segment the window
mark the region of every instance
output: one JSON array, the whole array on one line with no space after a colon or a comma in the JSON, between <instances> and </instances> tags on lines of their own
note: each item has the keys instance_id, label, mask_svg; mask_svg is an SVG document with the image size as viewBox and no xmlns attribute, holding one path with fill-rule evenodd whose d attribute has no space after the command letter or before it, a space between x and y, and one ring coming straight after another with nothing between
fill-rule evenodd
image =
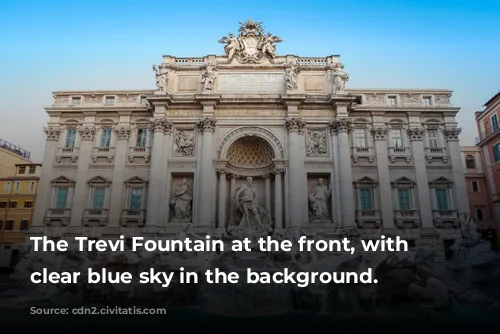
<instances>
[{"instance_id":1,"label":"window","mask_svg":"<svg viewBox=\"0 0 500 334\"><path fill-rule=\"evenodd\" d=\"M70 148L74 147L75 146L76 134L76 129L72 128L67 130L66 135L65 147Z\"/></svg>"},{"instance_id":2,"label":"window","mask_svg":"<svg viewBox=\"0 0 500 334\"><path fill-rule=\"evenodd\" d=\"M361 210L373 210L374 207L373 202L373 189L360 189L360 198Z\"/></svg>"},{"instance_id":3,"label":"window","mask_svg":"<svg viewBox=\"0 0 500 334\"><path fill-rule=\"evenodd\" d=\"M495 131L499 129L499 127L498 116L496 114L491 117L491 122L493 131Z\"/></svg>"},{"instance_id":4,"label":"window","mask_svg":"<svg viewBox=\"0 0 500 334\"><path fill-rule=\"evenodd\" d=\"M500 143L498 144L496 144L493 149L494 154L494 158L495 162L496 162L500 161Z\"/></svg>"},{"instance_id":5,"label":"window","mask_svg":"<svg viewBox=\"0 0 500 334\"><path fill-rule=\"evenodd\" d=\"M18 192L20 189L20 181L16 181L18 182L15 182L14 191Z\"/></svg>"},{"instance_id":6,"label":"window","mask_svg":"<svg viewBox=\"0 0 500 334\"><path fill-rule=\"evenodd\" d=\"M448 193L448 189L444 188L437 188L439 189L435 189L436 198L437 202L437 206L438 210L449 210L450 208L449 198Z\"/></svg>"},{"instance_id":7,"label":"window","mask_svg":"<svg viewBox=\"0 0 500 334\"><path fill-rule=\"evenodd\" d=\"M115 97L111 96L107 96L109 97L106 97L105 101L105 105L114 105L115 103Z\"/></svg>"},{"instance_id":8,"label":"window","mask_svg":"<svg viewBox=\"0 0 500 334\"><path fill-rule=\"evenodd\" d=\"M390 106L396 106L397 104L397 97L395 96L389 96L388 98L388 102Z\"/></svg>"},{"instance_id":9,"label":"window","mask_svg":"<svg viewBox=\"0 0 500 334\"><path fill-rule=\"evenodd\" d=\"M27 220L21 220L20 229L21 230L25 231L28 230L29 225L29 221Z\"/></svg>"},{"instance_id":10,"label":"window","mask_svg":"<svg viewBox=\"0 0 500 334\"><path fill-rule=\"evenodd\" d=\"M472 181L471 183L473 193L474 192L479 192L478 182L477 181Z\"/></svg>"},{"instance_id":11,"label":"window","mask_svg":"<svg viewBox=\"0 0 500 334\"><path fill-rule=\"evenodd\" d=\"M143 105L147 104L147 98L145 96L141 96L141 100L140 101L141 105Z\"/></svg>"},{"instance_id":12,"label":"window","mask_svg":"<svg viewBox=\"0 0 500 334\"><path fill-rule=\"evenodd\" d=\"M69 188L67 187L57 187L56 190L56 201L55 205L57 209L66 209L67 203L68 192Z\"/></svg>"},{"instance_id":13,"label":"window","mask_svg":"<svg viewBox=\"0 0 500 334\"><path fill-rule=\"evenodd\" d=\"M484 213L483 208L477 208L475 209L476 213L476 219L479 221L484 221Z\"/></svg>"},{"instance_id":14,"label":"window","mask_svg":"<svg viewBox=\"0 0 500 334\"><path fill-rule=\"evenodd\" d=\"M396 147L399 148L403 147L402 134L402 133L401 129L392 129L391 132L391 137L392 147Z\"/></svg>"},{"instance_id":15,"label":"window","mask_svg":"<svg viewBox=\"0 0 500 334\"><path fill-rule=\"evenodd\" d=\"M30 166L29 167L29 174L35 174L36 170L36 166L32 165Z\"/></svg>"},{"instance_id":16,"label":"window","mask_svg":"<svg viewBox=\"0 0 500 334\"><path fill-rule=\"evenodd\" d=\"M432 98L429 96L424 96L423 99L423 104L426 106L431 106L432 104Z\"/></svg>"},{"instance_id":17,"label":"window","mask_svg":"<svg viewBox=\"0 0 500 334\"><path fill-rule=\"evenodd\" d=\"M18 205L17 201L11 201L13 202L9 202L9 208L17 208L17 203Z\"/></svg>"},{"instance_id":18,"label":"window","mask_svg":"<svg viewBox=\"0 0 500 334\"><path fill-rule=\"evenodd\" d=\"M398 197L399 209L402 210L410 210L411 208L411 198L410 189L398 189Z\"/></svg>"},{"instance_id":19,"label":"window","mask_svg":"<svg viewBox=\"0 0 500 334\"><path fill-rule=\"evenodd\" d=\"M466 164L466 168L470 169L474 169L475 167L475 161L473 156L471 155L467 155L465 159Z\"/></svg>"},{"instance_id":20,"label":"window","mask_svg":"<svg viewBox=\"0 0 500 334\"><path fill-rule=\"evenodd\" d=\"M36 185L35 181L31 181L30 184L30 189L29 187L30 191L34 191L35 189L35 185Z\"/></svg>"},{"instance_id":21,"label":"window","mask_svg":"<svg viewBox=\"0 0 500 334\"><path fill-rule=\"evenodd\" d=\"M32 208L33 206L33 202L31 201L25 201L24 204L24 208Z\"/></svg>"},{"instance_id":22,"label":"window","mask_svg":"<svg viewBox=\"0 0 500 334\"><path fill-rule=\"evenodd\" d=\"M439 146L438 134L438 130L436 129L429 129L428 132L428 143L430 148L438 148Z\"/></svg>"},{"instance_id":23,"label":"window","mask_svg":"<svg viewBox=\"0 0 500 334\"><path fill-rule=\"evenodd\" d=\"M79 97L73 97L72 100L72 105L75 106L81 105L81 98Z\"/></svg>"},{"instance_id":24,"label":"window","mask_svg":"<svg viewBox=\"0 0 500 334\"><path fill-rule=\"evenodd\" d=\"M132 188L131 191L129 207L130 210L135 211L139 211L141 210L142 198L142 188Z\"/></svg>"},{"instance_id":25,"label":"window","mask_svg":"<svg viewBox=\"0 0 500 334\"><path fill-rule=\"evenodd\" d=\"M113 129L108 128L104 128L103 130L102 128L101 138L101 142L100 147L110 147L111 142L112 130Z\"/></svg>"},{"instance_id":26,"label":"window","mask_svg":"<svg viewBox=\"0 0 500 334\"><path fill-rule=\"evenodd\" d=\"M19 168L18 173L21 174L25 174L26 170L26 166L19 166Z\"/></svg>"},{"instance_id":27,"label":"window","mask_svg":"<svg viewBox=\"0 0 500 334\"><path fill-rule=\"evenodd\" d=\"M4 187L4 191L9 192L10 192L11 188L11 182L9 181L7 182L5 182Z\"/></svg>"},{"instance_id":28,"label":"window","mask_svg":"<svg viewBox=\"0 0 500 334\"><path fill-rule=\"evenodd\" d=\"M8 204L8 202L0 202L0 208L7 208Z\"/></svg>"},{"instance_id":29,"label":"window","mask_svg":"<svg viewBox=\"0 0 500 334\"><path fill-rule=\"evenodd\" d=\"M355 147L359 147L362 148L367 146L366 143L366 133L365 129L355 129L354 133L355 135Z\"/></svg>"},{"instance_id":30,"label":"window","mask_svg":"<svg viewBox=\"0 0 500 334\"><path fill-rule=\"evenodd\" d=\"M147 128L139 128L137 134L136 147L146 147L147 141L147 136L148 132Z\"/></svg>"},{"instance_id":31,"label":"window","mask_svg":"<svg viewBox=\"0 0 500 334\"><path fill-rule=\"evenodd\" d=\"M5 225L5 230L9 230L9 231L14 229L14 220L7 220L6 227Z\"/></svg>"},{"instance_id":32,"label":"window","mask_svg":"<svg viewBox=\"0 0 500 334\"><path fill-rule=\"evenodd\" d=\"M104 205L105 192L105 188L103 187L97 187L93 189L92 204L92 209L101 210L103 209Z\"/></svg>"}]
</instances>

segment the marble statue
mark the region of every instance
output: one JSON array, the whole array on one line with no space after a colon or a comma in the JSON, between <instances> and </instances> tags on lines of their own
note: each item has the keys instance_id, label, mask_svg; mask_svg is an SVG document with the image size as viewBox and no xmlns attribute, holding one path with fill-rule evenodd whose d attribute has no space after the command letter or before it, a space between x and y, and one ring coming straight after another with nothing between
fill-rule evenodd
<instances>
[{"instance_id":1,"label":"marble statue","mask_svg":"<svg viewBox=\"0 0 500 334\"><path fill-rule=\"evenodd\" d=\"M229 33L229 37L224 37L218 41L220 42L218 43L223 43L227 44L224 47L226 57L231 60L234 56L237 51L241 50L242 47L238 38L237 38L231 33Z\"/></svg>"},{"instance_id":2,"label":"marble statue","mask_svg":"<svg viewBox=\"0 0 500 334\"><path fill-rule=\"evenodd\" d=\"M327 154L327 137L325 132L323 131L314 131L309 134L308 138L307 147L307 155L310 156L319 156Z\"/></svg>"},{"instance_id":3,"label":"marble statue","mask_svg":"<svg viewBox=\"0 0 500 334\"><path fill-rule=\"evenodd\" d=\"M319 177L318 183L313 189L309 195L310 209L311 222L330 222L329 217L327 201L330 197L332 193L332 187L324 185L324 179Z\"/></svg>"},{"instance_id":4,"label":"marble statue","mask_svg":"<svg viewBox=\"0 0 500 334\"><path fill-rule=\"evenodd\" d=\"M207 91L210 92L215 90L215 81L217 77L217 73L215 67L210 65L206 67L206 68L202 75L202 79L203 91Z\"/></svg>"},{"instance_id":5,"label":"marble statue","mask_svg":"<svg viewBox=\"0 0 500 334\"><path fill-rule=\"evenodd\" d=\"M297 90L298 88L298 75L300 71L300 65L297 63L291 63L286 66L284 81L286 85L286 89L289 91Z\"/></svg>"},{"instance_id":6,"label":"marble statue","mask_svg":"<svg viewBox=\"0 0 500 334\"><path fill-rule=\"evenodd\" d=\"M168 82L168 76L167 78L168 73L168 69L167 69L162 65L159 66L154 64L153 69L155 71L156 77L156 82L157 90L162 92L166 91L167 86Z\"/></svg>"},{"instance_id":7,"label":"marble statue","mask_svg":"<svg viewBox=\"0 0 500 334\"><path fill-rule=\"evenodd\" d=\"M174 220L185 220L191 218L191 208L193 196L191 191L188 186L188 180L184 178L181 182L181 184L176 190L170 204L171 207L174 212Z\"/></svg>"},{"instance_id":8,"label":"marble statue","mask_svg":"<svg viewBox=\"0 0 500 334\"><path fill-rule=\"evenodd\" d=\"M276 47L275 43L278 43L282 41L282 39L276 36L274 36L270 33L266 34L268 35L263 35L258 47L262 52L265 55L269 56L270 58L274 58L277 56L276 53Z\"/></svg>"},{"instance_id":9,"label":"marble statue","mask_svg":"<svg viewBox=\"0 0 500 334\"><path fill-rule=\"evenodd\" d=\"M239 230L243 231L247 234L252 231L256 231L268 234L273 231L271 220L269 215L264 208L260 207L257 202L255 189L253 187L253 178L247 176L246 183L240 186L236 189L234 198L237 200L237 209L232 218L228 229L230 233L235 230Z\"/></svg>"},{"instance_id":10,"label":"marble statue","mask_svg":"<svg viewBox=\"0 0 500 334\"><path fill-rule=\"evenodd\" d=\"M193 155L194 147L194 136L192 132L183 130L178 130L176 135L175 142L175 148L174 153L178 155L190 156Z\"/></svg>"},{"instance_id":11,"label":"marble statue","mask_svg":"<svg viewBox=\"0 0 500 334\"><path fill-rule=\"evenodd\" d=\"M334 78L334 92L341 92L345 91L345 87L346 83L349 79L349 75L348 74L344 72L343 67L344 69L344 65L343 65L339 63L335 64L333 68Z\"/></svg>"}]
</instances>

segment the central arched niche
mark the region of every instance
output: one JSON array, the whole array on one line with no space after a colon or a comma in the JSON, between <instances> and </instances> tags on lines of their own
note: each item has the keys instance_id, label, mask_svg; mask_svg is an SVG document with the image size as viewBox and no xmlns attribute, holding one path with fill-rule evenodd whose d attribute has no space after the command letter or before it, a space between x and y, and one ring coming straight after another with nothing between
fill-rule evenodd
<instances>
[{"instance_id":1,"label":"central arched niche","mask_svg":"<svg viewBox=\"0 0 500 334\"><path fill-rule=\"evenodd\" d=\"M258 136L246 136L239 138L232 143L228 149L226 158L229 165L239 169L262 169L271 166L275 157L274 151L270 144L264 139Z\"/></svg>"}]
</instances>

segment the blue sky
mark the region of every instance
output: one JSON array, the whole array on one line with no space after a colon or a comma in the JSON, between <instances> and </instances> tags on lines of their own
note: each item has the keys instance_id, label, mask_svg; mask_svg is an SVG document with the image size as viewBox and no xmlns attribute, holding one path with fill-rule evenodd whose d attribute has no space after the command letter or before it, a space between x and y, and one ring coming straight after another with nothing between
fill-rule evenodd
<instances>
[{"instance_id":1,"label":"blue sky","mask_svg":"<svg viewBox=\"0 0 500 334\"><path fill-rule=\"evenodd\" d=\"M249 18L263 22L266 30L283 38L284 42L278 45L278 54L296 54L300 56L326 56L339 53L350 78L347 88L442 88L454 90L453 104L462 108L457 120L463 128L462 145L473 144L477 132L474 120L474 110L481 110L484 103L500 90L500 1L462 1L458 0L412 1L286 1L134 1L23 1L1 0L0 5L0 62L0 113L3 120L0 124L0 137L32 151L34 160L41 161L45 144L42 129L48 119L43 108L52 104L52 91L86 89L149 89L155 86L151 65L160 63L164 54L192 57L223 53L223 45L217 42L219 38L237 30L239 21L245 21Z\"/></svg>"}]
</instances>

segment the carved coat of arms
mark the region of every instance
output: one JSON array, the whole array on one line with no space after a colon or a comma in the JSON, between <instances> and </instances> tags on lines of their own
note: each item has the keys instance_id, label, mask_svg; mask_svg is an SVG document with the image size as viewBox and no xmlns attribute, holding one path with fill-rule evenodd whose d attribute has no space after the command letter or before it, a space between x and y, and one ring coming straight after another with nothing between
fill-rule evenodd
<instances>
[{"instance_id":1,"label":"carved coat of arms","mask_svg":"<svg viewBox=\"0 0 500 334\"><path fill-rule=\"evenodd\" d=\"M251 18L246 22L240 22L239 34L236 38L231 32L228 37L224 37L218 42L226 44L224 48L226 56L230 62L235 57L240 63L257 63L265 56L271 59L276 58L276 43L282 42L282 39L269 33L265 34L261 22L254 22Z\"/></svg>"}]
</instances>

